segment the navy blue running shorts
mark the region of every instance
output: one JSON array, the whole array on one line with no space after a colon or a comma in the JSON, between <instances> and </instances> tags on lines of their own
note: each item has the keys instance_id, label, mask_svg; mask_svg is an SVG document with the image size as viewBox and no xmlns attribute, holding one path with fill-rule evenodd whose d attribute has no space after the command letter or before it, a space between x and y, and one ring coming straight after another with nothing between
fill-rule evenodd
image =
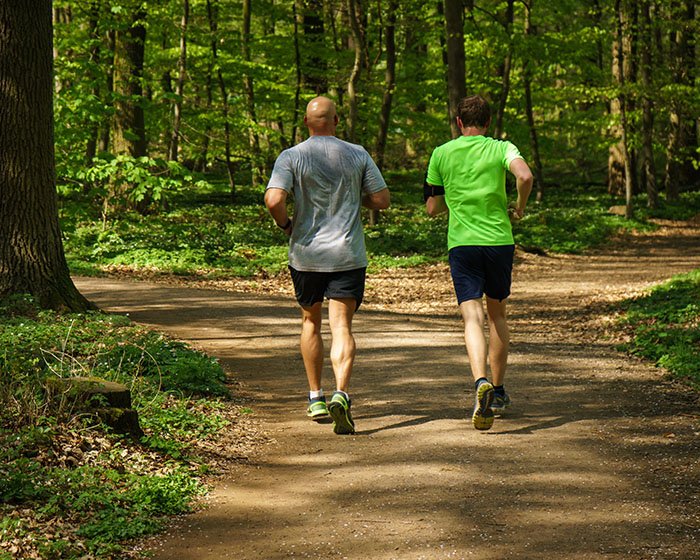
<instances>
[{"instance_id":1,"label":"navy blue running shorts","mask_svg":"<svg viewBox=\"0 0 700 560\"><path fill-rule=\"evenodd\" d=\"M356 300L356 311L360 306L363 300L365 285L366 267L346 271L330 272L299 271L289 266L297 301L303 307L309 307L318 302L322 302L324 298L333 299L342 299L351 298Z\"/></svg>"},{"instance_id":2,"label":"navy blue running shorts","mask_svg":"<svg viewBox=\"0 0 700 560\"><path fill-rule=\"evenodd\" d=\"M473 299L480 299L485 293L487 297L501 301L510 296L515 245L506 245L504 246L459 246L452 248L449 252L449 264L458 304Z\"/></svg>"}]
</instances>

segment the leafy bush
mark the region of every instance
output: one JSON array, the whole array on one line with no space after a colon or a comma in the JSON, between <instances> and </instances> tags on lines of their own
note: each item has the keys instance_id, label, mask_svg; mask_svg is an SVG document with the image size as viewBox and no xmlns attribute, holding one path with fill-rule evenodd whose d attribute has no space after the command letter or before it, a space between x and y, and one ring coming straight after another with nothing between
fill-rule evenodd
<instances>
[{"instance_id":1,"label":"leafy bush","mask_svg":"<svg viewBox=\"0 0 700 560\"><path fill-rule=\"evenodd\" d=\"M626 312L621 323L632 330L632 340L622 347L632 353L642 356L667 369L675 376L689 380L693 384L700 386L700 268L688 274L675 277L670 281L656 287L646 296L624 302L621 307Z\"/></svg>"}]
</instances>

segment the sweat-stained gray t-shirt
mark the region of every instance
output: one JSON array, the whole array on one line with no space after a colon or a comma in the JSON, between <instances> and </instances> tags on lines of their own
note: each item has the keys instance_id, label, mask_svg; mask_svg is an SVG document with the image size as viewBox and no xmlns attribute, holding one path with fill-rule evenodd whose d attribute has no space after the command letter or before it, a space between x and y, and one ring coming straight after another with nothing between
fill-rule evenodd
<instances>
[{"instance_id":1,"label":"sweat-stained gray t-shirt","mask_svg":"<svg viewBox=\"0 0 700 560\"><path fill-rule=\"evenodd\" d=\"M366 267L367 263L364 235L361 220L361 204L363 193L377 193L387 186L377 166L363 147L343 141L333 136L311 136L305 141L282 152L276 160L267 188L280 188L294 195L294 224L289 247L289 263L296 271L337 272Z\"/></svg>"}]
</instances>

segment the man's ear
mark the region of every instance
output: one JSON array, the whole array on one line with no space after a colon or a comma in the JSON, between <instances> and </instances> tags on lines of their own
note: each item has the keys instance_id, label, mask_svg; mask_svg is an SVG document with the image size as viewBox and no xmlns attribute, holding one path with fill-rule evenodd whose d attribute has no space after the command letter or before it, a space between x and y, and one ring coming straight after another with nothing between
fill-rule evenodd
<instances>
[{"instance_id":1,"label":"man's ear","mask_svg":"<svg viewBox=\"0 0 700 560\"><path fill-rule=\"evenodd\" d=\"M457 124L459 129L461 130L463 127L464 129L463 124L460 117L458 116L457 115L456 120Z\"/></svg>"},{"instance_id":2,"label":"man's ear","mask_svg":"<svg viewBox=\"0 0 700 560\"><path fill-rule=\"evenodd\" d=\"M335 114L334 117L334 123L336 126L339 122L339 118L337 114Z\"/></svg>"}]
</instances>

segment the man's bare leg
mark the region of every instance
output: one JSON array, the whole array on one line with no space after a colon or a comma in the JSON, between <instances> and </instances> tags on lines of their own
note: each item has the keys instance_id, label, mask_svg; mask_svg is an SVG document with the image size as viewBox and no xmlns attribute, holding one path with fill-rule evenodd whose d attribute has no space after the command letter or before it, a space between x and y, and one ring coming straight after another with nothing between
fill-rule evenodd
<instances>
[{"instance_id":1,"label":"man's bare leg","mask_svg":"<svg viewBox=\"0 0 700 560\"><path fill-rule=\"evenodd\" d=\"M489 321L489 340L488 344L489 362L492 375L492 381L494 386L498 386L503 385L504 381L509 350L510 339L506 313L506 300L500 301L493 299L487 297L487 310Z\"/></svg>"},{"instance_id":2,"label":"man's bare leg","mask_svg":"<svg viewBox=\"0 0 700 560\"><path fill-rule=\"evenodd\" d=\"M483 304L481 299L466 300L460 304L460 309L464 322L464 335L467 352L473 376L475 381L479 379L487 376L487 344L484 332L484 313Z\"/></svg>"},{"instance_id":3,"label":"man's bare leg","mask_svg":"<svg viewBox=\"0 0 700 560\"><path fill-rule=\"evenodd\" d=\"M323 302L318 302L309 307L302 307L302 327L300 341L301 352L309 385L309 391L317 391L321 389L321 381L324 356L323 340L321 336L322 306Z\"/></svg>"},{"instance_id":4,"label":"man's bare leg","mask_svg":"<svg viewBox=\"0 0 700 560\"><path fill-rule=\"evenodd\" d=\"M356 307L356 301L352 298L343 298L341 299L330 299L329 304L329 322L332 339L330 356L336 381L336 389L348 393L349 386L356 350L356 346L352 331L352 321Z\"/></svg>"}]
</instances>

